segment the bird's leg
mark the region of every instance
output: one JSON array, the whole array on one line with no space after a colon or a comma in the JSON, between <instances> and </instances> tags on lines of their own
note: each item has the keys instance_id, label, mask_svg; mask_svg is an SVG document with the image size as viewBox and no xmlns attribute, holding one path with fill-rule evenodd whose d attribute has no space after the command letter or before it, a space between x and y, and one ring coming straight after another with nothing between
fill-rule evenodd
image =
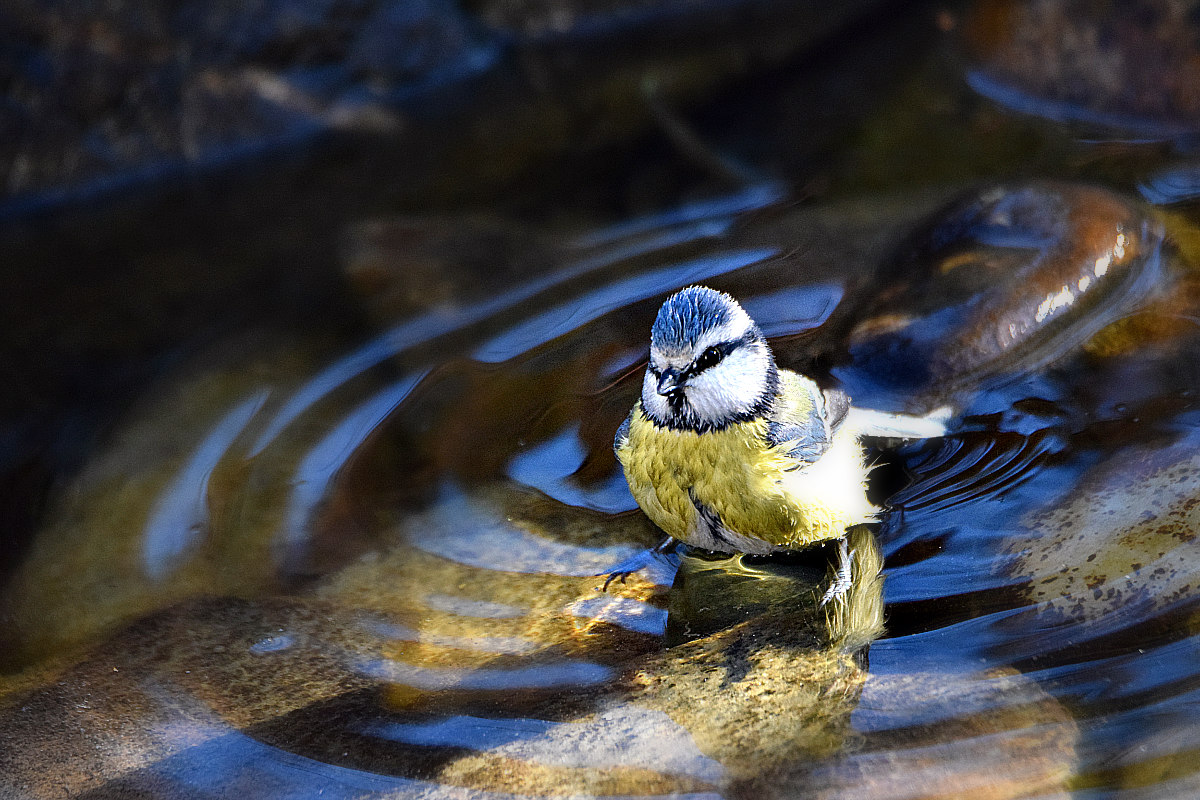
<instances>
[{"instance_id":1,"label":"bird's leg","mask_svg":"<svg viewBox=\"0 0 1200 800\"><path fill-rule=\"evenodd\" d=\"M667 554L673 551L680 542L669 535L651 549L652 554Z\"/></svg>"},{"instance_id":2,"label":"bird's leg","mask_svg":"<svg viewBox=\"0 0 1200 800\"><path fill-rule=\"evenodd\" d=\"M616 580L624 583L628 576L648 566L657 555L669 553L678 545L678 541L669 536L652 548L637 554L614 566L608 573L601 591L607 591L609 584Z\"/></svg>"},{"instance_id":3,"label":"bird's leg","mask_svg":"<svg viewBox=\"0 0 1200 800\"><path fill-rule=\"evenodd\" d=\"M823 607L832 600L842 597L850 590L852 583L852 572L853 554L849 550L847 537L843 535L838 541L838 560L836 574L823 596L818 607Z\"/></svg>"}]
</instances>

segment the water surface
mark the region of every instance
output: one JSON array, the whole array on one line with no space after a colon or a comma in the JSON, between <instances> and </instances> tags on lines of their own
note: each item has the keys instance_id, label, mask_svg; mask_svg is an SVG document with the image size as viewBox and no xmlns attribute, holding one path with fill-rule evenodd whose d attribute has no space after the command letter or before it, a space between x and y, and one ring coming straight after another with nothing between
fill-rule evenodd
<instances>
[{"instance_id":1,"label":"water surface","mask_svg":"<svg viewBox=\"0 0 1200 800\"><path fill-rule=\"evenodd\" d=\"M870 183L868 161L885 156L861 140L845 146L860 157L820 199L769 180L611 224L527 238L538 262L492 292L467 287L426 307L388 305L409 278L401 249L378 292L361 297L371 331L237 330L202 354L164 368L51 493L34 541L3 590L0 787L14 797L792 797L1186 797L1197 793L1196 509L1200 488L1194 378L1199 361L1193 165L1162 148L1135 180L1119 181L1104 160L990 165L996 180ZM649 568L600 592L608 568L656 543L660 535L635 507L611 452L612 436L637 394L651 319L667 293L699 281L736 293L770 338L781 364L846 387L862 406L947 413L949 435L928 442L876 443L873 492L889 510L878 526L852 535L858 564L883 563L882 581L860 576L844 613L818 610L829 552L768 559L718 559L699 552L655 559ZM936 85L967 129L1007 100L995 90L954 107L958 91ZM387 219L349 229L350 253L379 252ZM1073 140L1060 115L1002 130L1017 141L1030 124L1046 124L1045 141ZM906 125L944 126L944 112L916 108ZM465 216L459 236L480 233Z\"/></svg>"}]
</instances>

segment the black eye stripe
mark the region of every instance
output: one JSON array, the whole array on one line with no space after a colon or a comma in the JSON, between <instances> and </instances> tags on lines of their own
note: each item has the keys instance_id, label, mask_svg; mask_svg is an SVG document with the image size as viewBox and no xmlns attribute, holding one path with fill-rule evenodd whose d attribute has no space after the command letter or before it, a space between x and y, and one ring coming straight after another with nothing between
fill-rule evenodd
<instances>
[{"instance_id":1,"label":"black eye stripe","mask_svg":"<svg viewBox=\"0 0 1200 800\"><path fill-rule=\"evenodd\" d=\"M679 372L679 379L683 381L708 369L719 363L726 357L741 346L763 341L761 333L751 329L737 339L721 342L708 347L687 367ZM663 370L652 363L647 364L647 371L656 378L661 378Z\"/></svg>"},{"instance_id":2,"label":"black eye stripe","mask_svg":"<svg viewBox=\"0 0 1200 800\"><path fill-rule=\"evenodd\" d=\"M689 376L700 373L717 364L732 352L744 344L754 341L752 337L748 334L736 340L718 343L707 348L701 353L683 374Z\"/></svg>"}]
</instances>

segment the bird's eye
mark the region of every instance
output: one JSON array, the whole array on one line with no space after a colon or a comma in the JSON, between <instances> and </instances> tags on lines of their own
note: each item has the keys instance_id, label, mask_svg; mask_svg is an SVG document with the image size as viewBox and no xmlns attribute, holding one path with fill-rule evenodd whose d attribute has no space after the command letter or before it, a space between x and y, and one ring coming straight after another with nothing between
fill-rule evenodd
<instances>
[{"instance_id":1,"label":"bird's eye","mask_svg":"<svg viewBox=\"0 0 1200 800\"><path fill-rule=\"evenodd\" d=\"M695 371L702 371L714 365L720 361L723 355L721 349L716 346L710 346L695 360Z\"/></svg>"}]
</instances>

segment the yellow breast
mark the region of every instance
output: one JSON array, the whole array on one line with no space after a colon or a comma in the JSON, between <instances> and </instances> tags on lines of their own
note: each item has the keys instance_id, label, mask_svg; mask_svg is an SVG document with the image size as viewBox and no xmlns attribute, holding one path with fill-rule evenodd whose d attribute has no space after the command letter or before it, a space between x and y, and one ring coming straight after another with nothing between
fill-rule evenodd
<instances>
[{"instance_id":1,"label":"yellow breast","mask_svg":"<svg viewBox=\"0 0 1200 800\"><path fill-rule=\"evenodd\" d=\"M799 470L784 447L767 447L765 419L736 424L719 431L704 433L671 430L651 423L643 414L639 403L634 409L627 439L617 452L632 493L646 514L670 536L685 542L713 548L710 540L700 538L698 503L714 512L728 531L768 545L761 548L738 547L743 550L791 549L842 536L847 526L868 520L874 509L865 498L861 449L852 433L834 445L818 463Z\"/></svg>"}]
</instances>

